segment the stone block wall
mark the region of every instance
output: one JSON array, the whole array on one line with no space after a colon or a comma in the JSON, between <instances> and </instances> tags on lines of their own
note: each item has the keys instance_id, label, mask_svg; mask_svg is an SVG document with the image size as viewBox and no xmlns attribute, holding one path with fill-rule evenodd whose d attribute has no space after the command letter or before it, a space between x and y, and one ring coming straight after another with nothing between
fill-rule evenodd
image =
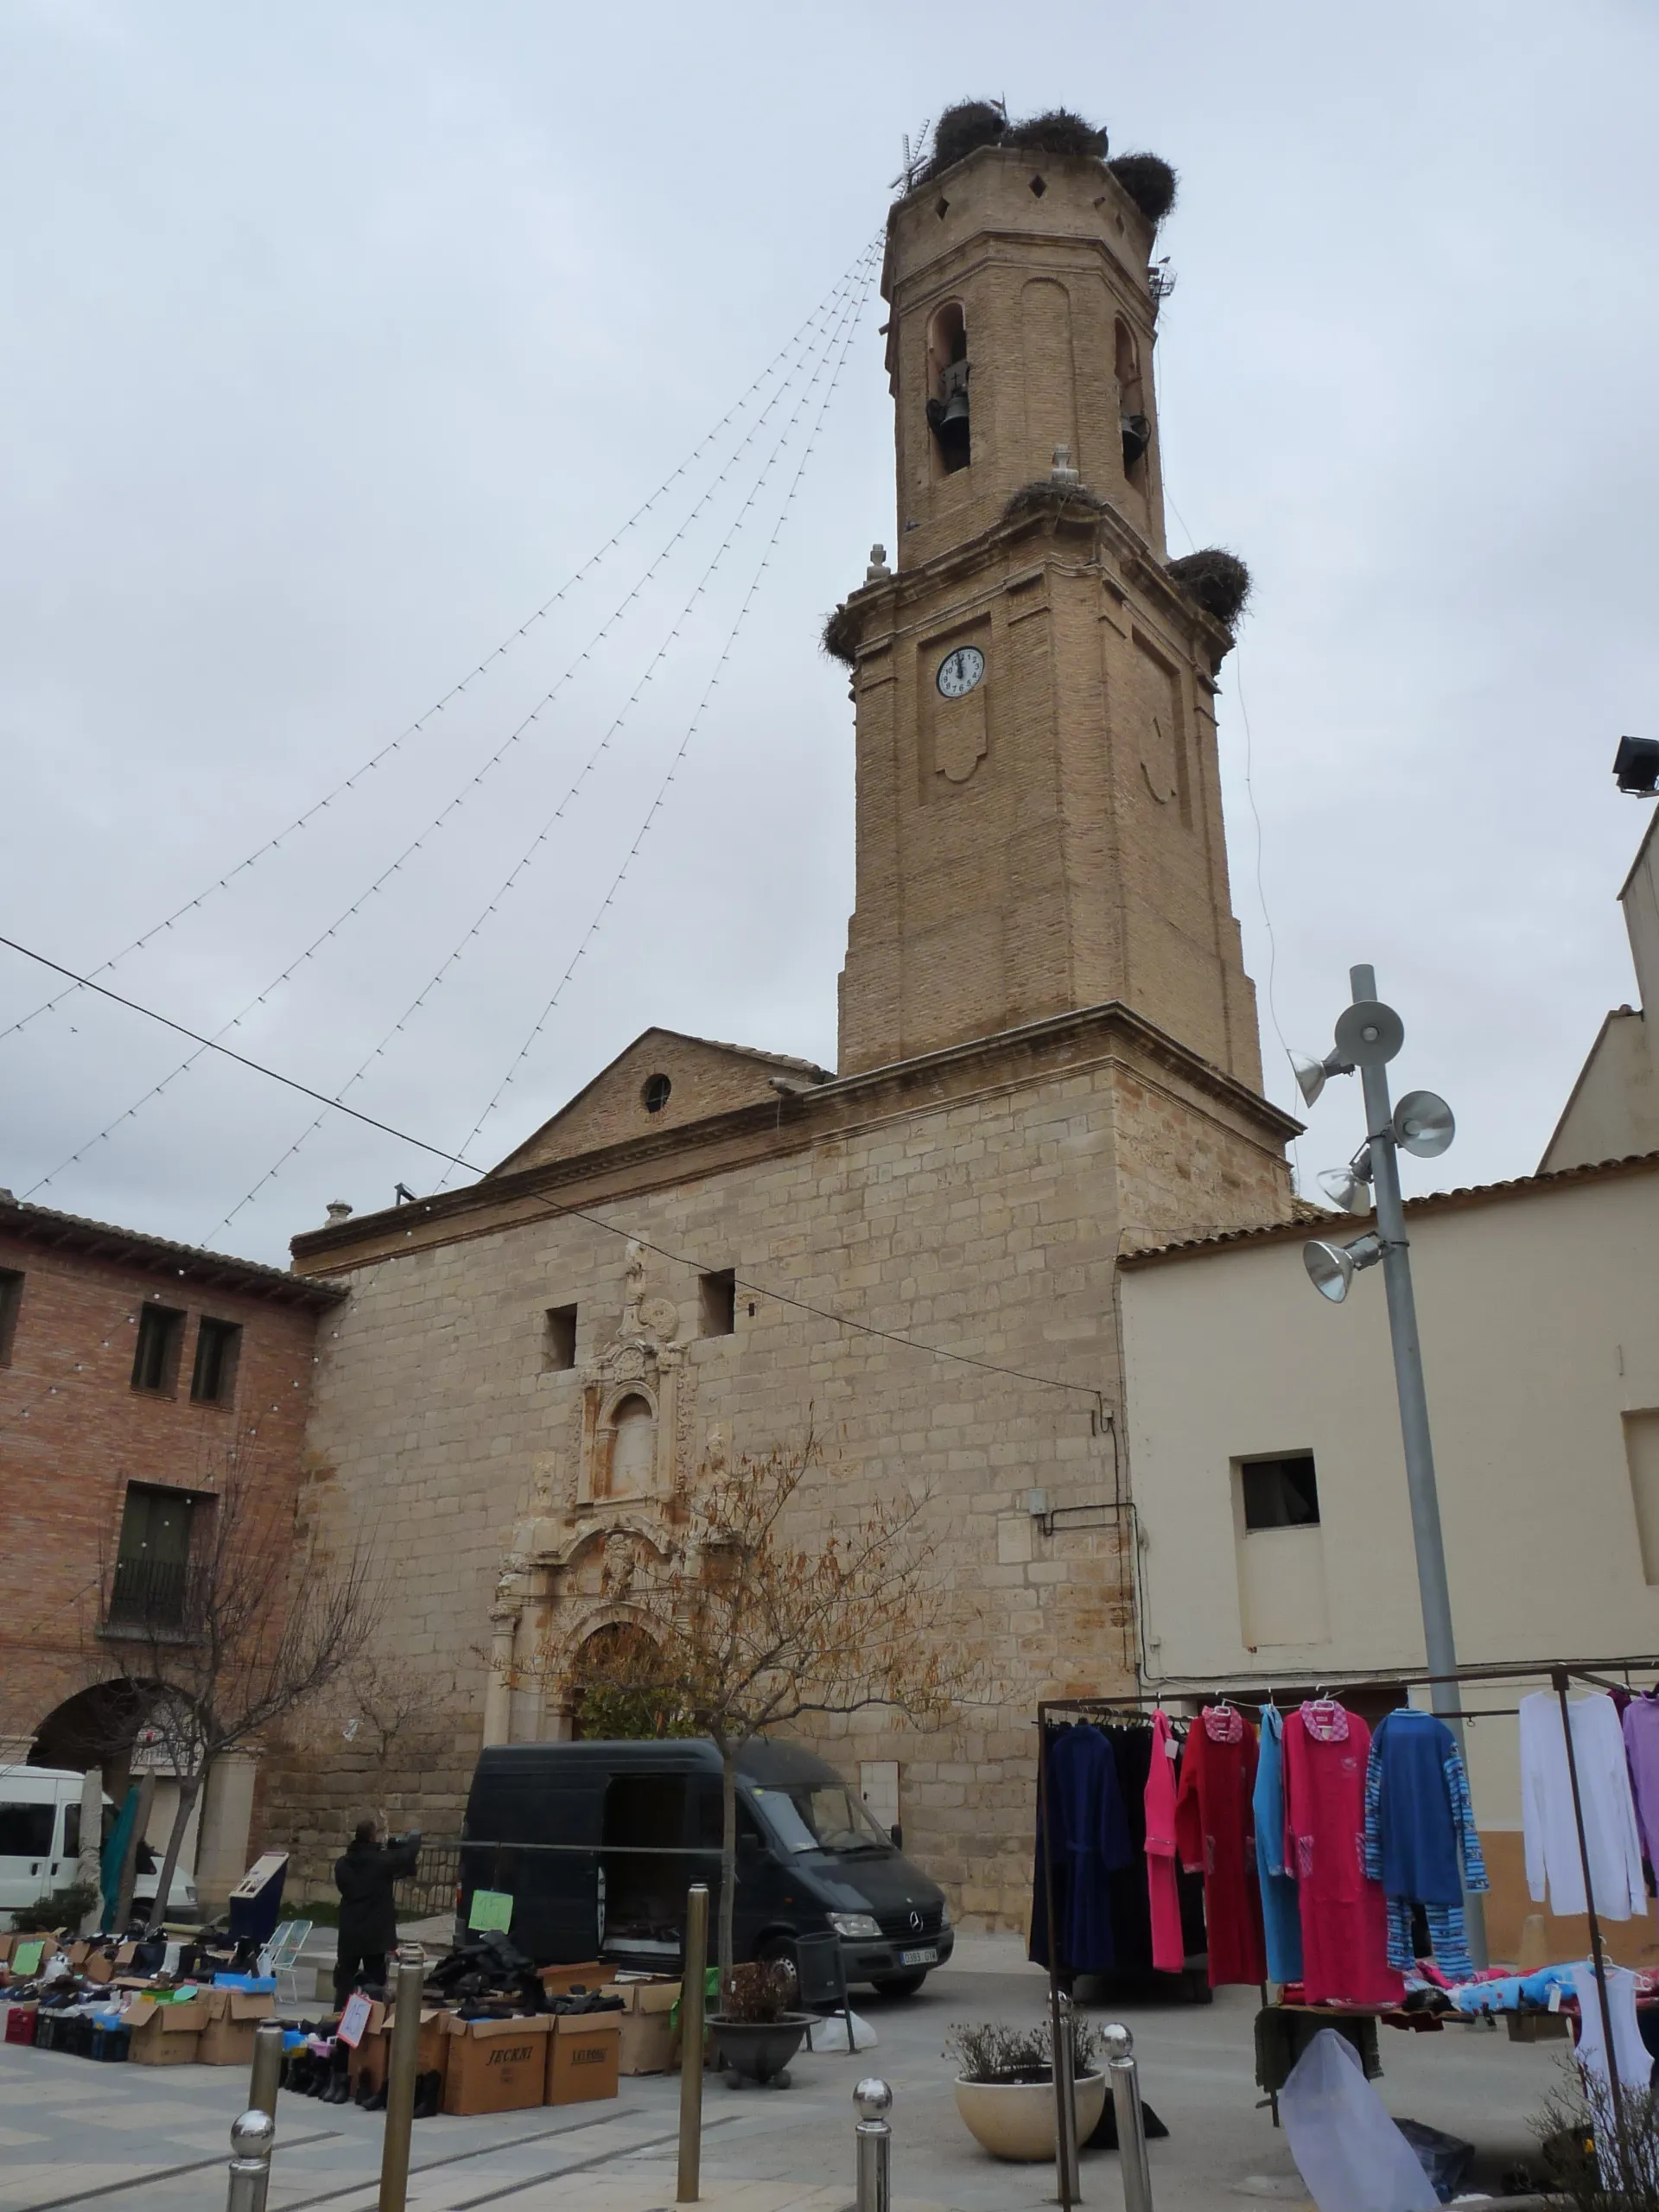
<instances>
[{"instance_id":1,"label":"stone block wall","mask_svg":"<svg viewBox=\"0 0 1659 2212\"><path fill-rule=\"evenodd\" d=\"M1063 1052L987 1046L939 1072L814 1095L791 1122L753 1135L747 1159L705 1170L664 1155L594 1209L645 1243L643 1297L666 1338L683 1349L677 1448L690 1479L712 1447L735 1458L817 1435L825 1463L798 1494L793 1531L809 1545L873 1502L916 1495L957 1620L979 1660L976 1694L944 1725L921 1730L869 1713L816 1732L831 1758L898 1759L906 1847L944 1882L971 1925L1019 1925L1029 1888L1035 1704L1040 1694L1127 1689L1135 1675L1131 1552L1115 1418L1119 1402L1114 1268L1126 1217L1279 1219L1288 1205L1283 1164L1238 1091L1205 1086L1179 1052L1160 1069L1103 1017ZM662 1510L650 1497L578 1501L582 1373L615 1334L630 1293L626 1237L484 1187L393 1246L385 1224L365 1224L348 1301L325 1325L310 1444L320 1474L308 1501L325 1530L377 1529L397 1598L382 1635L384 1660L429 1678L432 1711L454 1713L448 1744L367 1777L355 1749L315 1744L270 1786L270 1820L321 1868L371 1778L397 1816L450 1834L482 1733L500 1586ZM559 1733L566 1725L569 1659L604 1615L595 1577L575 1573L522 1629L544 1664L522 1672L509 1726L517 1738ZM726 1267L739 1277L734 1333L701 1337L698 1274ZM577 1368L550 1370L543 1359L544 1309L577 1306ZM315 1237L302 1247L302 1264L339 1268L351 1255L346 1239ZM1060 1515L1046 1534L1027 1508L1034 1487ZM915 1343L840 1327L835 1313ZM548 1200L588 1205L568 1179Z\"/></svg>"}]
</instances>

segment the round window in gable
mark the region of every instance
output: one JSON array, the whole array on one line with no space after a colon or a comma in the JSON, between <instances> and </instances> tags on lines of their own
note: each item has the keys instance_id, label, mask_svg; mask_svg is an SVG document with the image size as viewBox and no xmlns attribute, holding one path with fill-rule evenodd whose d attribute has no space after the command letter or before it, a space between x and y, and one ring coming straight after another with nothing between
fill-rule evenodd
<instances>
[{"instance_id":1,"label":"round window in gable","mask_svg":"<svg viewBox=\"0 0 1659 2212\"><path fill-rule=\"evenodd\" d=\"M655 1073L648 1077L642 1089L642 1101L647 1112L653 1115L660 1112L666 1103L671 1093L671 1081L664 1073Z\"/></svg>"}]
</instances>

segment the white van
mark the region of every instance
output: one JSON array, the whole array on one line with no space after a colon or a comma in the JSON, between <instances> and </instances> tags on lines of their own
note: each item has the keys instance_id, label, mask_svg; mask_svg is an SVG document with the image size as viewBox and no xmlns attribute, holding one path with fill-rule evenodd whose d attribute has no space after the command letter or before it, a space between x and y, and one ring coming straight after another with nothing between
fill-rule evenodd
<instances>
[{"instance_id":1,"label":"white van","mask_svg":"<svg viewBox=\"0 0 1659 2212\"><path fill-rule=\"evenodd\" d=\"M75 1770L15 1764L0 1766L0 1916L35 1905L77 1879L83 1776ZM149 1845L140 1841L134 1893L135 1909L154 1904L161 1862ZM169 1915L183 1920L196 1917L197 1897L194 1881L181 1870L175 1870L168 1897ZM116 1815L116 1807L105 1797L104 1831L107 1834Z\"/></svg>"}]
</instances>

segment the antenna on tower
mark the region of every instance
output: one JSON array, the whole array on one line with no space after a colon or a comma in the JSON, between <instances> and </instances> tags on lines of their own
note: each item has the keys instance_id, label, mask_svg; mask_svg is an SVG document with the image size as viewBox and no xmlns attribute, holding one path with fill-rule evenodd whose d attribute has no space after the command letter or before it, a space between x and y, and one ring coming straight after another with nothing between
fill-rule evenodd
<instances>
[{"instance_id":1,"label":"antenna on tower","mask_svg":"<svg viewBox=\"0 0 1659 2212\"><path fill-rule=\"evenodd\" d=\"M920 171L925 165L931 119L927 118L915 137L913 152L912 137L906 133L903 138L903 162L900 174L890 181L890 189L908 191L913 188Z\"/></svg>"}]
</instances>

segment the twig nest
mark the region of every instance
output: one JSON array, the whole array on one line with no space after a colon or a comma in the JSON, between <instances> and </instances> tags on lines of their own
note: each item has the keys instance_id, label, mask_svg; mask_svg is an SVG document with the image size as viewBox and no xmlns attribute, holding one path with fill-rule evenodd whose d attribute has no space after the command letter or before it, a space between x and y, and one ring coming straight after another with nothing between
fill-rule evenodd
<instances>
[{"instance_id":1,"label":"twig nest","mask_svg":"<svg viewBox=\"0 0 1659 2212\"><path fill-rule=\"evenodd\" d=\"M1177 171L1158 156L1138 151L1113 159L1108 163L1109 168L1146 218L1156 227L1170 212L1176 202L1179 183Z\"/></svg>"},{"instance_id":2,"label":"twig nest","mask_svg":"<svg viewBox=\"0 0 1659 2212\"><path fill-rule=\"evenodd\" d=\"M1209 548L1167 562L1167 572L1181 590L1230 631L1235 629L1249 601L1252 582L1246 564L1236 555L1224 548Z\"/></svg>"}]
</instances>

